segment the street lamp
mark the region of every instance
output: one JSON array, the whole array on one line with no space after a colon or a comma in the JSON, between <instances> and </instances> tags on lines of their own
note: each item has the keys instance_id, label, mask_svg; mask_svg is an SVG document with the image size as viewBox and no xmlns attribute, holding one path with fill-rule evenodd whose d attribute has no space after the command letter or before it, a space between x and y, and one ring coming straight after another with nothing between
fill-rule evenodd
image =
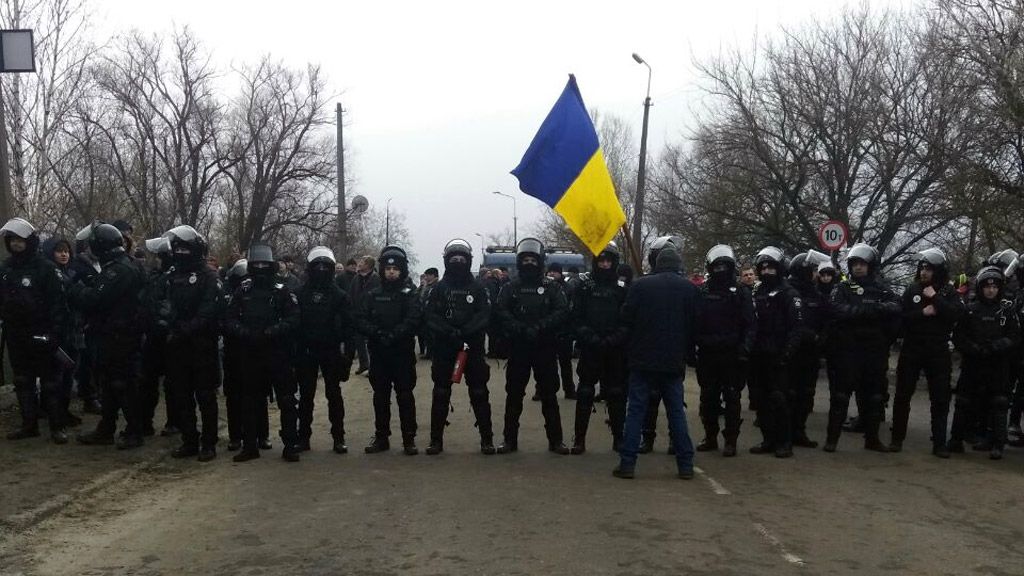
<instances>
[{"instance_id":1,"label":"street lamp","mask_svg":"<svg viewBox=\"0 0 1024 576\"><path fill-rule=\"evenodd\" d=\"M513 246L516 246L518 243L517 228L517 212L516 199L514 196L504 193L500 191L494 191L493 194L499 195L511 199L513 203L513 215L514 237Z\"/></svg>"},{"instance_id":2,"label":"street lamp","mask_svg":"<svg viewBox=\"0 0 1024 576\"><path fill-rule=\"evenodd\" d=\"M386 202L386 235L385 244L386 246L390 245L390 204L393 198L389 197Z\"/></svg>"},{"instance_id":3,"label":"street lamp","mask_svg":"<svg viewBox=\"0 0 1024 576\"><path fill-rule=\"evenodd\" d=\"M481 254L483 254L485 250L484 249L484 238L482 234L478 232L473 233L478 237L479 237L480 241Z\"/></svg>"},{"instance_id":4,"label":"street lamp","mask_svg":"<svg viewBox=\"0 0 1024 576\"><path fill-rule=\"evenodd\" d=\"M638 63L648 67L648 79L646 96L644 102L644 109L637 186L634 208L633 221L633 243L637 250L642 250L641 240L642 236L642 225L644 204L646 161L649 110L651 105L650 88L652 71L648 63L636 53L632 53L632 58Z\"/></svg>"}]
</instances>

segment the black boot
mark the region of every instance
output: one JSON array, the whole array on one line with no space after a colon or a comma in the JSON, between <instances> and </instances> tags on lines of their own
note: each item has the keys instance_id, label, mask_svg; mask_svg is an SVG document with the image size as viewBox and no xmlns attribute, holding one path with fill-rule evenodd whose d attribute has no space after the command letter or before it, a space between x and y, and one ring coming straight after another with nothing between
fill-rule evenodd
<instances>
[{"instance_id":1,"label":"black boot","mask_svg":"<svg viewBox=\"0 0 1024 576\"><path fill-rule=\"evenodd\" d=\"M348 448L345 442L345 438L343 436L339 436L334 438L332 450L338 454L348 454Z\"/></svg>"},{"instance_id":2,"label":"black boot","mask_svg":"<svg viewBox=\"0 0 1024 576\"><path fill-rule=\"evenodd\" d=\"M171 456L174 458L179 459L199 456L199 446L195 444L183 444L172 451Z\"/></svg>"},{"instance_id":3,"label":"black boot","mask_svg":"<svg viewBox=\"0 0 1024 576\"><path fill-rule=\"evenodd\" d=\"M95 399L82 400L82 409L83 413L89 414L100 415L102 414L102 405Z\"/></svg>"},{"instance_id":4,"label":"black boot","mask_svg":"<svg viewBox=\"0 0 1024 576\"><path fill-rule=\"evenodd\" d=\"M282 451L282 457L285 461L290 462L299 462L300 460L301 449L297 446L290 446L286 445Z\"/></svg>"},{"instance_id":5,"label":"black boot","mask_svg":"<svg viewBox=\"0 0 1024 576\"><path fill-rule=\"evenodd\" d=\"M493 455L497 453L497 450L493 443L493 437L490 435L483 436L482 434L481 438L480 449L482 454L487 455Z\"/></svg>"},{"instance_id":6,"label":"black boot","mask_svg":"<svg viewBox=\"0 0 1024 576\"><path fill-rule=\"evenodd\" d=\"M418 449L416 445L414 436L408 435L403 436L403 453L408 456L413 456L419 453Z\"/></svg>"},{"instance_id":7,"label":"black boot","mask_svg":"<svg viewBox=\"0 0 1024 576\"><path fill-rule=\"evenodd\" d=\"M388 436L382 433L378 432L373 438L370 444L364 448L364 453L369 454L374 454L390 450L390 444Z\"/></svg>"},{"instance_id":8,"label":"black boot","mask_svg":"<svg viewBox=\"0 0 1024 576\"><path fill-rule=\"evenodd\" d=\"M443 440L440 438L432 438L428 446L425 451L427 455L437 455L443 452Z\"/></svg>"},{"instance_id":9,"label":"black boot","mask_svg":"<svg viewBox=\"0 0 1024 576\"><path fill-rule=\"evenodd\" d=\"M233 461L238 463L245 462L255 459L260 458L260 453L258 447L252 448L245 448L233 457Z\"/></svg>"},{"instance_id":10,"label":"black boot","mask_svg":"<svg viewBox=\"0 0 1024 576\"><path fill-rule=\"evenodd\" d=\"M23 427L11 432L6 435L6 440L20 440L40 436L40 433L38 425L27 428Z\"/></svg>"},{"instance_id":11,"label":"black boot","mask_svg":"<svg viewBox=\"0 0 1024 576\"><path fill-rule=\"evenodd\" d=\"M107 432L98 427L94 431L86 433L80 434L75 438L77 442L84 445L113 445L115 441L114 436L112 432Z\"/></svg>"},{"instance_id":12,"label":"black boot","mask_svg":"<svg viewBox=\"0 0 1024 576\"><path fill-rule=\"evenodd\" d=\"M592 412L592 405L582 400L578 400L576 406L575 415L574 438L573 445L570 451L571 454L578 455L585 453L586 449L586 437Z\"/></svg>"},{"instance_id":13,"label":"black boot","mask_svg":"<svg viewBox=\"0 0 1024 576\"><path fill-rule=\"evenodd\" d=\"M570 449L560 442L553 442L549 444L548 451L561 455L566 455L570 454Z\"/></svg>"},{"instance_id":14,"label":"black boot","mask_svg":"<svg viewBox=\"0 0 1024 576\"><path fill-rule=\"evenodd\" d=\"M696 446L696 451L701 452L717 451L719 447L718 442L718 436L719 430L717 417L702 417L701 419L704 426L705 434L704 439Z\"/></svg>"},{"instance_id":15,"label":"black boot","mask_svg":"<svg viewBox=\"0 0 1024 576\"><path fill-rule=\"evenodd\" d=\"M207 462L211 461L216 458L216 452L215 447L211 446L203 446L200 450L197 459L201 462Z\"/></svg>"}]
</instances>

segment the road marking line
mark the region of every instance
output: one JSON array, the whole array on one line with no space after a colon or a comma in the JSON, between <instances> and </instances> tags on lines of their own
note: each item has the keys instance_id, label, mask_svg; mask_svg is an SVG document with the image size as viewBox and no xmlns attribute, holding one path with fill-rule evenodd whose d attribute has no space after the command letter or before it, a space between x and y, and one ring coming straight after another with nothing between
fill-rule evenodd
<instances>
[{"instance_id":1,"label":"road marking line","mask_svg":"<svg viewBox=\"0 0 1024 576\"><path fill-rule=\"evenodd\" d=\"M792 564L801 565L805 565L805 561L799 557L789 552L778 538L771 534L763 524L755 522L753 526L762 537L779 552L783 559Z\"/></svg>"},{"instance_id":2,"label":"road marking line","mask_svg":"<svg viewBox=\"0 0 1024 576\"><path fill-rule=\"evenodd\" d=\"M698 474L702 475L711 487L715 494L720 495L729 495L732 493L720 483L709 475L702 469L698 467L694 467L694 469Z\"/></svg>"}]
</instances>

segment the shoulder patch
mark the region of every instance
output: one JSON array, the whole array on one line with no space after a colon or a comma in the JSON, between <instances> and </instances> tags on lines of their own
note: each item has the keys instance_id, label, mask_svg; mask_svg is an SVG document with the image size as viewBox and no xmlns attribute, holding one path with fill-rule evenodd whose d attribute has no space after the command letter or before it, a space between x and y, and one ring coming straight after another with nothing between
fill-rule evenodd
<instances>
[{"instance_id":1,"label":"shoulder patch","mask_svg":"<svg viewBox=\"0 0 1024 576\"><path fill-rule=\"evenodd\" d=\"M621 279L616 281L619 287L623 287L623 289L626 285L626 283L622 280Z\"/></svg>"},{"instance_id":2,"label":"shoulder patch","mask_svg":"<svg viewBox=\"0 0 1024 576\"><path fill-rule=\"evenodd\" d=\"M293 304L294 304L298 305L298 299L296 295L297 294L291 293L289 295Z\"/></svg>"},{"instance_id":3,"label":"shoulder patch","mask_svg":"<svg viewBox=\"0 0 1024 576\"><path fill-rule=\"evenodd\" d=\"M246 278L241 282L240 287L242 291L247 292L252 289L253 283L252 278Z\"/></svg>"}]
</instances>

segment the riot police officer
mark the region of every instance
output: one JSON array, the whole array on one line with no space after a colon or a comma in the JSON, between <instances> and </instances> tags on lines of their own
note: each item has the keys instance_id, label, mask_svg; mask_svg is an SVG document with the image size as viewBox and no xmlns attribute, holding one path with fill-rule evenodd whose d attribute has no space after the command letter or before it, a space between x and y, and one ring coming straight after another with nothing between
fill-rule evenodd
<instances>
[{"instance_id":1,"label":"riot police officer","mask_svg":"<svg viewBox=\"0 0 1024 576\"><path fill-rule=\"evenodd\" d=\"M243 409L243 397L245 384L242 364L245 360L245 351L240 340L224 331L224 314L229 307L234 295L248 275L246 258L240 258L228 269L223 293L224 303L222 307L221 328L223 335L223 385L229 437L227 447L228 451L236 451L241 448L244 435L243 428L246 418ZM256 411L263 417L259 422L257 434L259 449L270 449L269 436L269 424L265 404L265 397Z\"/></svg>"},{"instance_id":2,"label":"riot police officer","mask_svg":"<svg viewBox=\"0 0 1024 576\"><path fill-rule=\"evenodd\" d=\"M334 453L347 454L344 423L345 411L341 382L348 382L352 361L351 356L342 353L343 343L350 354L354 351L353 331L351 303L347 294L333 281L336 261L332 250L323 246L316 246L307 254L306 280L297 293L300 315L300 323L296 338L297 357L295 362L300 396L298 407L299 423L299 445L302 450L309 450L318 372L323 374Z\"/></svg>"},{"instance_id":3,"label":"riot police officer","mask_svg":"<svg viewBox=\"0 0 1024 576\"><path fill-rule=\"evenodd\" d=\"M367 339L370 358L369 378L373 392L373 403L375 418L375 432L373 440L365 449L366 454L379 453L390 449L391 392L394 388L399 414L404 453L409 456L418 454L415 439L417 429L414 390L416 380L415 361L415 339L421 320L421 309L415 289L408 285L408 257L403 249L394 245L383 248L378 261L381 267L381 284L367 293L359 304L357 316L360 330Z\"/></svg>"},{"instance_id":4,"label":"riot police officer","mask_svg":"<svg viewBox=\"0 0 1024 576\"><path fill-rule=\"evenodd\" d=\"M1005 279L1001 268L990 266L979 271L976 283L976 298L967 307L966 315L955 329L954 338L956 346L963 356L965 378L959 383L949 451L964 452L963 442L966 430L978 414L986 416L983 420L989 430L989 437L973 447L980 451L989 450L991 459L1001 459L1007 439L1007 412L1010 402L1010 373L1011 363L1020 361L1013 353L1020 343L1020 329L1013 302L1002 298Z\"/></svg>"},{"instance_id":5,"label":"riot police officer","mask_svg":"<svg viewBox=\"0 0 1024 576\"><path fill-rule=\"evenodd\" d=\"M195 229L187 224L170 229L165 235L170 242L173 265L165 279L158 321L166 330L166 370L174 408L178 416L176 420L181 430L182 444L171 453L174 458L196 457L203 462L215 459L218 439L218 413L217 390L219 383L219 364L218 333L223 287L219 278L205 263L206 241ZM202 419L201 435L197 427L196 410L197 405Z\"/></svg>"},{"instance_id":6,"label":"riot police officer","mask_svg":"<svg viewBox=\"0 0 1024 576\"><path fill-rule=\"evenodd\" d=\"M880 261L878 253L870 244L858 243L851 248L847 256L850 277L840 282L832 293L831 309L835 323L835 332L839 367L836 387L830 390L830 405L825 452L836 451L843 423L846 418L851 394L854 389L863 400L860 416L865 428L865 449L888 453L888 447L879 440L879 429L884 416L884 408L888 386L887 375L889 351L899 326L901 307L897 297L876 275Z\"/></svg>"},{"instance_id":7,"label":"riot police officer","mask_svg":"<svg viewBox=\"0 0 1024 576\"><path fill-rule=\"evenodd\" d=\"M541 401L549 451L568 455L569 449L563 445L563 435L558 402L556 394L559 387L556 340L559 328L568 318L568 306L559 284L544 276L544 246L538 239L528 238L519 242L516 254L517 278L503 287L499 295L498 312L500 323L508 336L510 349L506 373L506 402L504 432L504 441L497 449L502 454L518 451L519 422L526 388L532 370Z\"/></svg>"},{"instance_id":8,"label":"riot police officer","mask_svg":"<svg viewBox=\"0 0 1024 576\"><path fill-rule=\"evenodd\" d=\"M138 392L142 337L141 293L145 284L144 271L125 251L124 238L119 230L110 224L96 222L80 234L88 239L90 252L100 261L101 273L86 285L83 281L73 285L70 291L70 302L83 312L96 341L93 374L99 381L103 396L101 420L93 432L80 435L76 439L83 444L113 444L119 412L123 414L127 424L123 433L117 440L117 447L123 450L143 445L143 432L139 409Z\"/></svg>"},{"instance_id":9,"label":"riot police officer","mask_svg":"<svg viewBox=\"0 0 1024 576\"><path fill-rule=\"evenodd\" d=\"M491 410L487 385L490 373L484 350L485 334L492 311L486 288L471 274L472 248L464 239L454 239L445 246L443 253L444 275L430 294L424 311L425 319L433 335L431 375L433 386L431 413L431 438L426 453L431 456L443 452L443 437L451 400L453 373L459 353L465 349L466 357L464 372L470 399L481 441L481 453L488 455L494 454Z\"/></svg>"},{"instance_id":10,"label":"riot police officer","mask_svg":"<svg viewBox=\"0 0 1024 576\"><path fill-rule=\"evenodd\" d=\"M792 385L788 367L795 359L803 334L803 304L799 293L787 283L783 276L786 271L785 257L781 250L772 245L762 249L755 257L754 264L760 282L753 291L757 324L751 367L751 393L755 396L758 418L763 441L749 450L754 454L774 453L777 458L792 457Z\"/></svg>"},{"instance_id":11,"label":"riot police officer","mask_svg":"<svg viewBox=\"0 0 1024 576\"><path fill-rule=\"evenodd\" d=\"M33 225L21 218L12 218L0 230L9 255L0 271L0 314L14 378L14 386L22 418L21 428L6 435L9 441L39 436L38 426L40 395L36 383L38 378L45 405L41 407L46 412L52 441L57 444L66 444L67 390L62 386L60 365L57 356L64 353L61 348L71 320L65 296L63 275L56 266L39 252L39 235Z\"/></svg>"},{"instance_id":12,"label":"riot police officer","mask_svg":"<svg viewBox=\"0 0 1024 576\"><path fill-rule=\"evenodd\" d=\"M919 253L915 280L904 292L902 299L903 323L903 341L897 367L897 379L893 409L892 437L889 450L898 453L906 436L910 409L910 401L915 391L919 375L923 371L927 380L931 407L931 434L934 455L948 459L947 441L947 423L952 392L951 385L952 363L949 344L953 328L964 313L964 305L950 282L947 262L944 253L936 248L930 248Z\"/></svg>"},{"instance_id":13,"label":"riot police officer","mask_svg":"<svg viewBox=\"0 0 1024 576\"><path fill-rule=\"evenodd\" d=\"M144 245L147 251L155 257L155 264L147 271L146 284L143 293L143 304L145 333L141 355L142 368L139 390L140 412L141 425L145 436L154 433L154 422L156 408L159 404L161 383L162 379L165 401L165 425L160 434L166 436L176 434L181 431L175 423L179 412L173 408L172 394L169 389L170 382L166 377L166 343L167 337L166 326L161 326L159 315L161 302L166 293L166 282L172 263L172 258L170 241L167 237L161 237L145 240Z\"/></svg>"},{"instance_id":14,"label":"riot police officer","mask_svg":"<svg viewBox=\"0 0 1024 576\"><path fill-rule=\"evenodd\" d=\"M610 243L593 259L591 276L580 282L573 295L572 314L576 340L581 350L577 368L579 380L575 416L575 434L571 454L583 454L586 449L586 437L595 399L596 385L600 382L607 408L613 441L613 450L618 451L622 438L625 419L626 379L625 345L628 332L621 320L620 313L627 294L625 283L619 280L617 271L621 253L615 243Z\"/></svg>"},{"instance_id":15,"label":"riot police officer","mask_svg":"<svg viewBox=\"0 0 1024 576\"><path fill-rule=\"evenodd\" d=\"M705 431L705 439L696 447L697 452L718 450L719 414L723 401L725 406L725 419L723 456L729 457L736 456L736 444L741 424L741 395L746 377L747 366L756 338L756 323L752 295L748 288L737 281L736 259L731 246L719 244L711 248L704 259L709 278L699 289L695 338L697 346L697 377L700 388L700 415Z\"/></svg>"},{"instance_id":16,"label":"riot police officer","mask_svg":"<svg viewBox=\"0 0 1024 576\"><path fill-rule=\"evenodd\" d=\"M791 384L789 388L791 395L793 445L801 447L816 448L819 444L807 436L806 422L813 409L818 375L828 327L828 301L816 284L819 265L832 263L828 256L813 249L794 256L789 267L789 281L801 296L803 323L803 332L798 349L789 365Z\"/></svg>"},{"instance_id":17,"label":"riot police officer","mask_svg":"<svg viewBox=\"0 0 1024 576\"><path fill-rule=\"evenodd\" d=\"M256 243L249 248L247 260L248 279L244 280L233 296L225 314L225 334L237 339L246 356L239 364L242 381L243 444L242 451L235 455L234 461L243 462L259 457L259 429L261 421L266 418L266 400L271 388L275 395L280 415L280 437L283 443L282 457L288 462L298 462L301 451L298 444L297 425L298 420L296 396L297 386L293 375L290 355L292 343L289 339L301 320L297 297L282 284L276 283L276 265L270 245Z\"/></svg>"}]
</instances>

